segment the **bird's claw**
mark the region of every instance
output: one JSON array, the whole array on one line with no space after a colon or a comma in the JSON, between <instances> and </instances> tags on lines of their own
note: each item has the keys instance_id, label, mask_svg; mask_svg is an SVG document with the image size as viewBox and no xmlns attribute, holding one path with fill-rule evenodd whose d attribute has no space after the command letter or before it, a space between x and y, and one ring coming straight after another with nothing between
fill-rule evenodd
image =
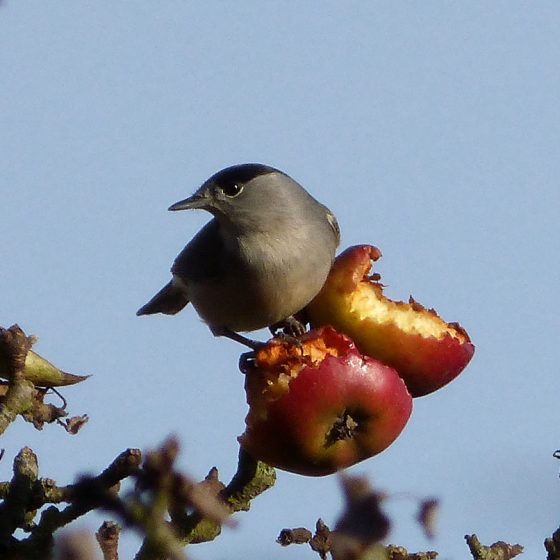
<instances>
[{"instance_id":1,"label":"bird's claw","mask_svg":"<svg viewBox=\"0 0 560 560\"><path fill-rule=\"evenodd\" d=\"M278 332L281 328L282 331L281 336L285 336L295 340L306 332L306 328L305 324L300 321L293 316L290 316L282 321L273 325L269 328L273 336L278 336Z\"/></svg>"}]
</instances>

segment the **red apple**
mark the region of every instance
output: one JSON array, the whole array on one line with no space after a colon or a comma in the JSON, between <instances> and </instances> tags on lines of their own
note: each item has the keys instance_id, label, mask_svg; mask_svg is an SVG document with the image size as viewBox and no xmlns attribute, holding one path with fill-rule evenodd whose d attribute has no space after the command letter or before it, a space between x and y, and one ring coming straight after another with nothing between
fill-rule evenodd
<instances>
[{"instance_id":1,"label":"red apple","mask_svg":"<svg viewBox=\"0 0 560 560\"><path fill-rule=\"evenodd\" d=\"M299 343L278 338L272 340L256 352L255 363L247 369L246 389L249 412L246 418L246 431L239 439L243 448L256 458L281 469L310 476L320 476L330 474L377 454L389 446L402 431L411 414L412 400L402 380L394 370L374 359L362 356L350 339L328 327L304 334Z\"/></svg>"},{"instance_id":2,"label":"red apple","mask_svg":"<svg viewBox=\"0 0 560 560\"><path fill-rule=\"evenodd\" d=\"M337 257L323 289L307 308L308 317L313 327L331 325L351 338L363 354L374 357L396 369L405 382L413 397L425 395L438 389L451 381L466 367L474 352L474 348L466 331L457 323L445 323L433 309L427 309L412 299L407 303L393 301L384 296L382 283L370 275L371 264L381 256L379 249L370 245L357 245L349 248Z\"/></svg>"}]
</instances>

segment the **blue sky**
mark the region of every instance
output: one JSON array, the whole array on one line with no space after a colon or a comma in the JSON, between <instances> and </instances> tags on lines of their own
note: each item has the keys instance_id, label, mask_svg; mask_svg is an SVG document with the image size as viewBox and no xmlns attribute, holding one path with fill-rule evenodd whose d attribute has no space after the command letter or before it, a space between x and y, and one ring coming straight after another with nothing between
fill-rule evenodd
<instances>
[{"instance_id":1,"label":"blue sky","mask_svg":"<svg viewBox=\"0 0 560 560\"><path fill-rule=\"evenodd\" d=\"M136 318L135 310L166 282L173 257L208 218L203 212L169 214L165 208L194 191L210 174L230 164L255 160L284 169L337 214L342 232L342 248L358 243L375 243L385 254L379 265L389 296L405 299L410 295L467 328L478 350L465 373L443 390L416 401L411 421L398 441L380 456L350 469L367 475L379 489L440 497L442 505L437 539L428 543L413 520L415 504L401 499L388 504L397 524L389 540L413 549L437 549L444 558L467 558L463 535L475 531L484 543L501 539L525 544L528 558L544 557L541 541L558 527L560 483L552 452L560 447L558 403L558 320L560 172L560 7L557 2L203 2L5 1L0 10L0 82L1 224L0 325L18 324L41 339L35 349L68 371L94 374L85 384L64 391L73 414L89 413L91 420L78 436L71 437L52 426L39 433L23 422L11 427L1 442L8 455L0 464L0 479L9 477L11 459L24 444L38 452L43 475L68 484L78 472L99 471L127 446L152 447L172 432L182 441L181 466L200 478L215 464L226 481L233 473L246 410L242 376L235 370L240 346L214 338L190 308L175 317ZM280 472L277 484L214 543L192 547L193 558L314 558L312 551L279 547L273 542L282 527L311 526L319 516L332 525L342 505L336 476L315 480ZM138 544L131 537L123 540L122 557L130 557ZM81 525L96 527L100 520L86 518Z\"/></svg>"}]
</instances>

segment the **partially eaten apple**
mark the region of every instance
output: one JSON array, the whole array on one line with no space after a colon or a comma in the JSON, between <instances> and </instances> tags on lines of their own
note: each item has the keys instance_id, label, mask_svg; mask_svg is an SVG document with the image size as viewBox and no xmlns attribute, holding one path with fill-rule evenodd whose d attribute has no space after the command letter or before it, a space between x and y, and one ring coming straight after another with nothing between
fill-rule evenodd
<instances>
[{"instance_id":1,"label":"partially eaten apple","mask_svg":"<svg viewBox=\"0 0 560 560\"><path fill-rule=\"evenodd\" d=\"M412 409L412 399L405 385L394 369L372 358L363 356L348 337L338 333L330 326L305 333L298 342L280 338L273 339L256 352L254 362L246 370L246 389L249 411L246 420L246 431L239 439L241 445L250 455L271 465L288 471L311 476L328 475L377 454L387 448L399 435L409 419Z\"/></svg>"},{"instance_id":2,"label":"partially eaten apple","mask_svg":"<svg viewBox=\"0 0 560 560\"><path fill-rule=\"evenodd\" d=\"M434 310L425 308L411 298L408 303L391 301L383 293L383 286L376 277L370 275L372 261L378 260L381 254L377 248L370 245L359 245L348 248L337 257L323 289L307 307L307 315L313 328L330 325L349 336L363 354L373 357L394 368L404 380L412 396L417 397L433 392L451 381L466 367L475 351L466 331L457 323L446 323Z\"/></svg>"}]
</instances>

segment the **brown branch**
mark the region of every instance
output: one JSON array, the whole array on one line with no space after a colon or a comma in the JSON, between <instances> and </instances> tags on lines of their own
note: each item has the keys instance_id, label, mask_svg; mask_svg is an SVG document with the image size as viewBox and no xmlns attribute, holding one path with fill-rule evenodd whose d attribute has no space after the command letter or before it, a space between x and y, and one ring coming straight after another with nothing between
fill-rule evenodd
<instances>
[{"instance_id":1,"label":"brown branch","mask_svg":"<svg viewBox=\"0 0 560 560\"><path fill-rule=\"evenodd\" d=\"M550 538L545 538L544 545L547 552L547 560L560 560L560 527L553 534Z\"/></svg>"},{"instance_id":2,"label":"brown branch","mask_svg":"<svg viewBox=\"0 0 560 560\"><path fill-rule=\"evenodd\" d=\"M471 535L466 535L465 539L468 545L474 560L510 560L523 552L523 547L517 544L511 545L501 541L496 542L489 546L485 546L481 544L477 536L475 534Z\"/></svg>"},{"instance_id":3,"label":"brown branch","mask_svg":"<svg viewBox=\"0 0 560 560\"><path fill-rule=\"evenodd\" d=\"M0 404L0 434L2 434L18 415L31 411L33 407L34 387L32 383L24 378L24 370L26 357L33 343L33 339L26 337L22 330L16 324L8 329L0 328L0 364L6 376L10 379L5 396Z\"/></svg>"},{"instance_id":4,"label":"brown branch","mask_svg":"<svg viewBox=\"0 0 560 560\"><path fill-rule=\"evenodd\" d=\"M96 537L102 552L104 560L118 560L119 557L118 552L118 545L121 529L119 525L113 522L105 521L96 533Z\"/></svg>"},{"instance_id":5,"label":"brown branch","mask_svg":"<svg viewBox=\"0 0 560 560\"><path fill-rule=\"evenodd\" d=\"M345 502L345 507L332 532L320 518L317 522L314 536L306 528L283 529L276 541L283 546L308 543L312 550L317 553L322 560L326 560L329 555L335 560L363 560L367 559L400 560L432 560L438 556L434 551L410 553L404 548L391 545L385 547L381 543L387 535L391 526L391 522L382 509L383 503L389 496L372 488L366 478L353 476L340 476ZM434 509L438 503L435 499L421 501L420 514L417 519L424 528L432 529Z\"/></svg>"},{"instance_id":6,"label":"brown branch","mask_svg":"<svg viewBox=\"0 0 560 560\"><path fill-rule=\"evenodd\" d=\"M141 452L137 449L127 449L118 456L102 473L95 477L83 477L75 484L60 488L50 487L49 492L45 497L51 496L53 501L49 503L67 502L71 504L64 509L50 508L45 511L32 534L40 534L46 531L51 533L73 521L88 512L103 506L106 501L115 499L120 481L136 473L141 463Z\"/></svg>"},{"instance_id":7,"label":"brown branch","mask_svg":"<svg viewBox=\"0 0 560 560\"><path fill-rule=\"evenodd\" d=\"M421 552L415 553L410 553L403 547L392 545L388 545L386 548L387 556L387 560L433 560L438 557L438 553L434 551Z\"/></svg>"},{"instance_id":8,"label":"brown branch","mask_svg":"<svg viewBox=\"0 0 560 560\"><path fill-rule=\"evenodd\" d=\"M34 484L37 480L38 472L37 456L27 447L21 450L16 457L13 464L13 476L9 486L9 490L0 508L0 550L7 550L13 541L13 533L19 528L28 528L34 515L32 501Z\"/></svg>"},{"instance_id":9,"label":"brown branch","mask_svg":"<svg viewBox=\"0 0 560 560\"><path fill-rule=\"evenodd\" d=\"M4 500L0 508L0 558L49 558L52 550L53 542L53 533L88 512L97 508L106 493L115 497L119 482L137 472L141 459L140 450L130 449L122 453L99 476L87 478L85 482L64 486L57 486L55 481L48 479L38 479L38 465L36 455L28 448L23 448L14 461L14 476L10 482L0 484L0 495ZM52 506L42 511L38 523L32 523L38 509L48 504L64 503L70 504L62 510ZM14 539L13 534L18 527L28 532L30 536L21 540Z\"/></svg>"},{"instance_id":10,"label":"brown branch","mask_svg":"<svg viewBox=\"0 0 560 560\"><path fill-rule=\"evenodd\" d=\"M219 480L218 472L215 468L211 470L205 480L195 485L195 492L207 492L204 501L208 501L208 497L212 498L204 508L193 503L192 498L190 506L193 511L188 512L183 505L175 503L170 510L172 520L168 524L177 542L183 547L190 543L208 542L217 537L221 531L221 525L227 519L224 515L224 505L226 515L240 511L247 511L250 507L251 500L275 484L275 472L273 468L261 462L255 460L242 450L240 450L237 472L226 488ZM165 560L165 555L153 545L147 536L135 560ZM218 516L211 513L217 505L220 512Z\"/></svg>"},{"instance_id":11,"label":"brown branch","mask_svg":"<svg viewBox=\"0 0 560 560\"><path fill-rule=\"evenodd\" d=\"M260 461L255 460L240 447L237 471L231 481L223 492L223 497L230 507L232 512L244 511L248 511L252 500L274 485L276 480L276 474L274 468Z\"/></svg>"},{"instance_id":12,"label":"brown branch","mask_svg":"<svg viewBox=\"0 0 560 560\"><path fill-rule=\"evenodd\" d=\"M0 377L8 381L0 383L0 436L20 414L26 421L32 422L37 429L42 429L45 423L52 423L67 415L64 399L62 408L43 402L49 387L72 384L85 380L85 376L77 376L63 372L38 355L29 350L35 341L35 337L27 337L19 326L14 325L8 329L0 328ZM72 430L66 429L71 433L75 433L78 424L75 420L71 425Z\"/></svg>"},{"instance_id":13,"label":"brown branch","mask_svg":"<svg viewBox=\"0 0 560 560\"><path fill-rule=\"evenodd\" d=\"M0 327L0 376L10 379L16 374L24 371L27 355L36 339L33 337L27 337L21 328L16 324L6 329Z\"/></svg>"},{"instance_id":14,"label":"brown branch","mask_svg":"<svg viewBox=\"0 0 560 560\"><path fill-rule=\"evenodd\" d=\"M305 544L311 541L312 537L312 533L308 529L301 527L290 529L285 529L281 530L276 542L282 546L288 546L292 544Z\"/></svg>"},{"instance_id":15,"label":"brown branch","mask_svg":"<svg viewBox=\"0 0 560 560\"><path fill-rule=\"evenodd\" d=\"M217 470L213 468L205 480L199 483L174 469L179 445L172 437L159 448L147 453L143 461L139 450L130 449L122 453L99 475L82 477L74 484L59 487L53 479L38 478L38 461L30 449L24 448L14 460L14 476L11 481L0 483L0 498L4 499L0 509L0 558L49 558L52 552L54 533L88 512L94 510L104 510L112 513L126 526L135 530L144 536L144 543L138 557L146 559L161 558L184 558L183 549L186 544L211 540L219 534L223 523L231 524L230 516L234 511L249 510L251 500L271 486L276 478L274 470L241 452L237 472L227 488L220 482ZM106 533L98 533L105 547L104 552L109 559L115 557L118 538L111 542ZM120 482L130 477L135 481L134 488L123 496L119 495ZM30 533L27 538L19 540L12 535L20 528ZM37 510L50 505L42 511L37 521L33 523ZM69 504L61 509L55 504Z\"/></svg>"},{"instance_id":16,"label":"brown branch","mask_svg":"<svg viewBox=\"0 0 560 560\"><path fill-rule=\"evenodd\" d=\"M3 434L9 425L14 422L18 415L29 413L33 408L35 389L31 382L24 379L22 372L16 372L13 376L10 382L5 396L0 403L0 435Z\"/></svg>"}]
</instances>

